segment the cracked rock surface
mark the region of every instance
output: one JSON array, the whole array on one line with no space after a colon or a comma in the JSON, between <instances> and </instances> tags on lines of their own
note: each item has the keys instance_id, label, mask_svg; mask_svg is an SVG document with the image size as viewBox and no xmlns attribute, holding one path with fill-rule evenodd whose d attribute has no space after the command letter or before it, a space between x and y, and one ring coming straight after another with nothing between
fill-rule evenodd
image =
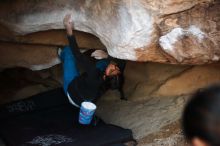
<instances>
[{"instance_id":1,"label":"cracked rock surface","mask_svg":"<svg viewBox=\"0 0 220 146\"><path fill-rule=\"evenodd\" d=\"M148 61L175 64L204 64L218 61L220 56L219 50L220 46L219 40L220 38L220 0L170 0L166 1L156 0L117 0L111 1L95 0L91 1L81 0L72 0L64 2L61 0L27 1L29 0L15 0L13 1L0 1L0 25L3 32L7 29L10 31L2 34L1 40L9 40L4 37L8 34L21 35L42 31L56 29L63 29L62 21L66 13L72 14L72 19L76 30L90 33L98 37L107 50L110 55L117 58L136 61Z\"/></svg>"}]
</instances>

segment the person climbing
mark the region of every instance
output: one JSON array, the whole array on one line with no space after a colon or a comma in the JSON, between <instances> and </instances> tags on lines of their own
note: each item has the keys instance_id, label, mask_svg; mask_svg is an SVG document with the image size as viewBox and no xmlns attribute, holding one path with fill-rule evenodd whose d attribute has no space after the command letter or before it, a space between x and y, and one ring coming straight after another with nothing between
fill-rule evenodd
<instances>
[{"instance_id":1,"label":"person climbing","mask_svg":"<svg viewBox=\"0 0 220 146\"><path fill-rule=\"evenodd\" d=\"M125 99L122 87L123 87L124 79L123 74L125 67L126 61L113 58L107 55L107 53L101 50L97 50L90 56L101 59L96 62L92 61L90 57L80 52L80 51L73 33L73 24L71 21L71 14L66 14L63 20L63 23L66 30L67 36L69 42L69 46L67 46L62 49L58 48L58 54L63 64L63 87L64 91L68 98L71 104L79 108L83 101L87 101L96 102L98 98L99 98L109 89L117 89L120 93L121 99ZM79 68L80 67L86 72L80 73Z\"/></svg>"}]
</instances>

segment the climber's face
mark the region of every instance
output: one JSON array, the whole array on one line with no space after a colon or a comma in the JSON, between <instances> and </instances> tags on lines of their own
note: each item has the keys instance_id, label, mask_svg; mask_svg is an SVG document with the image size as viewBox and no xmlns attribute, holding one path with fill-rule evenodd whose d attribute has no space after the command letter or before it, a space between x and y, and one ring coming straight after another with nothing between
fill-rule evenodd
<instances>
[{"instance_id":1,"label":"climber's face","mask_svg":"<svg viewBox=\"0 0 220 146\"><path fill-rule=\"evenodd\" d=\"M107 67L105 71L105 75L110 76L116 75L120 74L120 70L118 66L114 64L112 64L110 63Z\"/></svg>"}]
</instances>

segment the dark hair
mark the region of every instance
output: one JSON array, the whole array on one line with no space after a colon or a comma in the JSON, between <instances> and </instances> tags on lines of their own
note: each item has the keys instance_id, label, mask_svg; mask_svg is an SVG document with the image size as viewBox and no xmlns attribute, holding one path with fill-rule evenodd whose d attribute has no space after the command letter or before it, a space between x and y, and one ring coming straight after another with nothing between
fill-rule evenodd
<instances>
[{"instance_id":1,"label":"dark hair","mask_svg":"<svg viewBox=\"0 0 220 146\"><path fill-rule=\"evenodd\" d=\"M124 81L123 76L122 74L117 74L119 75L106 76L106 80L108 88L113 89L111 90L118 89L120 90L122 88L123 84Z\"/></svg>"},{"instance_id":2,"label":"dark hair","mask_svg":"<svg viewBox=\"0 0 220 146\"><path fill-rule=\"evenodd\" d=\"M197 137L208 143L209 145L216 146L220 146L220 85L214 85L204 89L196 92L192 98L189 101L185 107L183 114L182 121L183 131L187 139L191 141L194 137Z\"/></svg>"}]
</instances>

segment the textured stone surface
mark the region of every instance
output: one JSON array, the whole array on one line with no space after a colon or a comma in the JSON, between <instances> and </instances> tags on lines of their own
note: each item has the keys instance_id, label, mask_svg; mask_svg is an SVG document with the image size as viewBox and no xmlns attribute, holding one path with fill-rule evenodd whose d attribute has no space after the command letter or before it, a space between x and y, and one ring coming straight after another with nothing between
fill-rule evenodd
<instances>
[{"instance_id":1,"label":"textured stone surface","mask_svg":"<svg viewBox=\"0 0 220 146\"><path fill-rule=\"evenodd\" d=\"M131 101L120 101L120 99L116 100L109 101L109 100L105 101L103 97L98 103L97 114L104 119L104 121L108 122L109 123L118 125L123 127L132 129L134 137L138 139L142 138L150 134L160 130L160 128L161 128L179 119L180 119L183 107L185 102L185 98L183 97L173 98L175 97L165 98L154 98L147 96L145 96L145 100L139 102Z\"/></svg>"},{"instance_id":2,"label":"textured stone surface","mask_svg":"<svg viewBox=\"0 0 220 146\"><path fill-rule=\"evenodd\" d=\"M168 80L165 81L155 92L150 95L154 96L158 96L158 97L162 96L166 97L175 96L188 95L200 88L203 88L207 86L208 85L219 83L220 83L220 72L219 67L220 69L220 64L218 63L219 64L206 65L200 66L196 66L188 70L187 70L180 74L174 77L174 76Z\"/></svg>"},{"instance_id":3,"label":"textured stone surface","mask_svg":"<svg viewBox=\"0 0 220 146\"><path fill-rule=\"evenodd\" d=\"M165 51L168 55L172 57L171 61L176 61L177 63L190 64L201 64L205 63L219 60L220 49L220 22L219 24L220 18L220 11L219 13L220 6L220 2L216 0L216 4L204 4L198 5L191 9L187 11L180 13L169 15L164 17L163 21L158 26L163 30L160 38L159 39L159 43L163 51Z\"/></svg>"},{"instance_id":4,"label":"textured stone surface","mask_svg":"<svg viewBox=\"0 0 220 146\"><path fill-rule=\"evenodd\" d=\"M191 68L190 66L181 66L165 64L153 63L143 63L129 62L126 67L125 78L126 78L125 82L124 89L126 93L126 96L128 96L130 100L140 101L144 100L147 96L151 96L151 94L158 90L158 88L162 85L168 80L174 77Z\"/></svg>"},{"instance_id":5,"label":"textured stone surface","mask_svg":"<svg viewBox=\"0 0 220 146\"><path fill-rule=\"evenodd\" d=\"M0 55L1 53L0 62L0 68L6 68L19 67L23 67L28 68L32 70L41 70L47 68L49 68L55 65L60 63L60 61L57 55L57 47L53 46L32 45L16 44L10 43L6 43L0 42Z\"/></svg>"},{"instance_id":6,"label":"textured stone surface","mask_svg":"<svg viewBox=\"0 0 220 146\"><path fill-rule=\"evenodd\" d=\"M219 13L220 4L219 0L191 0L187 1L181 0L170 0L161 2L160 0L132 0L128 1L124 0L105 1L101 0L92 1L80 0L72 0L64 3L62 0L42 0L38 1L18 0L12 1L1 1L0 10L0 23L6 26L12 31L18 34L26 34L51 29L63 29L62 19L66 13L71 13L75 28L77 30L88 32L98 37L106 47L110 55L118 58L139 61L147 61L182 64L200 64L217 61L219 60L219 55L220 11Z\"/></svg>"},{"instance_id":7,"label":"textured stone surface","mask_svg":"<svg viewBox=\"0 0 220 146\"><path fill-rule=\"evenodd\" d=\"M0 40L6 42L10 42L14 43L14 42L18 43L27 44L42 45L61 46L68 45L68 41L66 37L66 32L63 30L57 30L43 31L30 34L22 36L14 36L10 33L2 30L5 29L0 26ZM105 47L100 41L98 38L93 35L87 33L76 31L74 31L79 48L85 48L89 49L93 48L100 49L104 49Z\"/></svg>"},{"instance_id":8,"label":"textured stone surface","mask_svg":"<svg viewBox=\"0 0 220 146\"><path fill-rule=\"evenodd\" d=\"M165 126L158 131L148 135L145 137L138 140L138 146L189 146L184 138L183 134L182 133L181 127L181 123L178 119L178 121L172 122L172 123Z\"/></svg>"}]
</instances>

